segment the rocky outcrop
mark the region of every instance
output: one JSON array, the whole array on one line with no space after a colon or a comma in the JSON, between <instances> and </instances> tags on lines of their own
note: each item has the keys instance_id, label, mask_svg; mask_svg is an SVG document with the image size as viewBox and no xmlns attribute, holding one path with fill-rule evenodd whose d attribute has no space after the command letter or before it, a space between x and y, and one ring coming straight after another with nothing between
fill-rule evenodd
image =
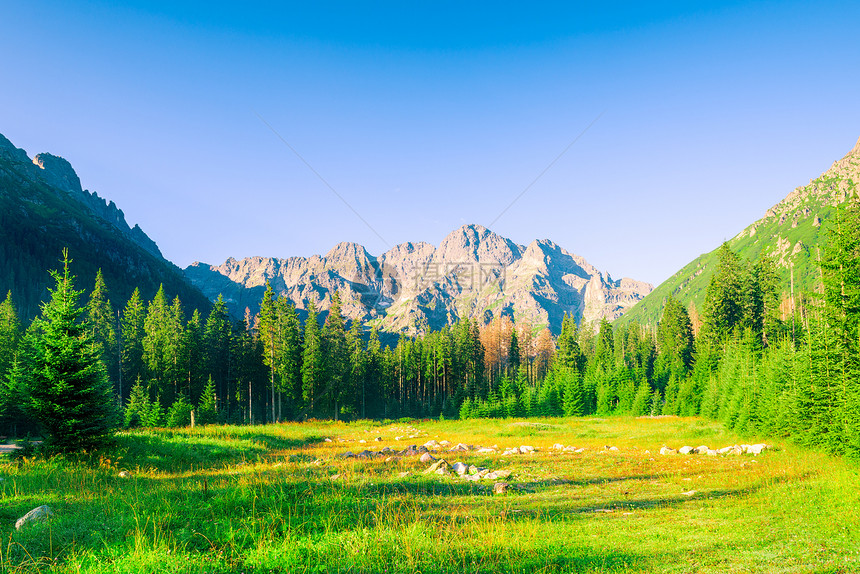
<instances>
[{"instance_id":1,"label":"rocky outcrop","mask_svg":"<svg viewBox=\"0 0 860 574\"><path fill-rule=\"evenodd\" d=\"M566 312L585 322L617 318L651 290L650 284L626 278L615 280L592 266L583 258L568 252L549 240L536 240L527 246L519 245L479 225L464 225L447 236L437 248L424 242L400 244L378 257L371 256L362 246L352 243L339 243L324 256L296 257L285 259L253 257L240 260L230 259L217 267L196 262L186 269L186 276L212 299L222 295L233 313L240 317L246 307L256 312L267 280L277 293L285 296L300 309L306 309L312 300L319 309L328 309L333 291L340 291L344 312L349 318L372 322L383 331L391 333L415 333L438 328L464 317L483 321L500 314L538 326L548 325L556 333Z\"/></svg>"},{"instance_id":2,"label":"rocky outcrop","mask_svg":"<svg viewBox=\"0 0 860 574\"><path fill-rule=\"evenodd\" d=\"M64 158L48 153L39 153L31 161L25 151L16 147L0 133L0 160L4 160L12 165L22 184L25 179L40 181L57 191L63 192L89 209L92 213L118 230L139 246L157 258L164 259L156 243L143 232L138 225L130 227L126 221L124 214L113 201L107 201L96 193L83 189L79 177L70 163Z\"/></svg>"}]
</instances>

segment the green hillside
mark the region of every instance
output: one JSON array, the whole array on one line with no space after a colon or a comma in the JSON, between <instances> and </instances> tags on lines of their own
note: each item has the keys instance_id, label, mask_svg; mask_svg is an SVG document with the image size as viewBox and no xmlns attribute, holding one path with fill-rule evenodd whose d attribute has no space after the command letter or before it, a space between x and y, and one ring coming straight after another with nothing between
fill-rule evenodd
<instances>
[{"instance_id":1,"label":"green hillside","mask_svg":"<svg viewBox=\"0 0 860 574\"><path fill-rule=\"evenodd\" d=\"M784 294L789 292L793 273L795 291L809 291L815 288L819 276L817 260L824 225L836 206L855 194L860 177L860 140L857 145L843 158L835 163L822 175L805 186L797 188L778 204L769 209L765 216L746 228L728 242L731 249L747 259L754 260L764 253L776 261ZM659 320L665 300L670 294L685 304L692 302L700 309L715 264L719 245L714 250L700 256L672 276L616 321L617 325L637 322L654 327Z\"/></svg>"}]
</instances>

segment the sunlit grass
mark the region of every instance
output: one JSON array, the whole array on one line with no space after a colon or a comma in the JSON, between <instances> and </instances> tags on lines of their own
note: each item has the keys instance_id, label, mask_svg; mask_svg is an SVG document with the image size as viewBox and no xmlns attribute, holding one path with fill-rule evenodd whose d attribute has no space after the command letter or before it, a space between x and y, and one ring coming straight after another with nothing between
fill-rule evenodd
<instances>
[{"instance_id":1,"label":"sunlit grass","mask_svg":"<svg viewBox=\"0 0 860 574\"><path fill-rule=\"evenodd\" d=\"M782 443L760 456L659 456L660 446L724 446L737 443L772 442L764 437L734 435L718 424L697 419L587 419L409 422L380 425L371 422L286 424L260 427L207 427L191 429L135 431L122 435L115 453L91 464L63 460L0 462L0 567L6 572L575 572L849 572L858 570L860 507L856 464ZM447 460L512 471L510 494L493 497L491 484L425 474L416 457L341 458L342 453L420 445L431 439L499 448L498 453L437 453ZM40 504L49 504L57 513L52 521L14 530L15 520ZM502 449L524 444L538 448L535 454L502 456ZM556 443L586 449L577 454L552 450Z\"/></svg>"}]
</instances>

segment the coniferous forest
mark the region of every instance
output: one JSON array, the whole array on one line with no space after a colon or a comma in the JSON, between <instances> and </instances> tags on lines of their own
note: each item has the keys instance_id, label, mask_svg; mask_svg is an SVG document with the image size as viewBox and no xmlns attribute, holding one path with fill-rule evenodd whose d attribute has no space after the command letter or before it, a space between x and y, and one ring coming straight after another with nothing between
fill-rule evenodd
<instances>
[{"instance_id":1,"label":"coniferous forest","mask_svg":"<svg viewBox=\"0 0 860 574\"><path fill-rule=\"evenodd\" d=\"M484 324L468 320L416 337L401 336L395 345L382 345L377 330L344 318L337 293L323 322L312 304L303 323L294 306L267 286L257 315L233 321L220 297L205 318L196 309L189 314L178 297L169 301L162 288L147 302L137 291L117 309L100 272L76 318L103 366L125 426L178 426L219 423L249 424L318 418L341 419L456 418L609 415L698 415L722 421L733 428L784 436L837 453L860 456L860 262L860 212L855 201L847 203L828 222L827 241L819 253L820 286L810 294L779 284L775 263L765 256L748 262L723 245L701 310L668 297L656 331L633 324L613 328L609 322L578 326L571 316L565 317L559 336L501 315ZM0 305L0 366L4 421L9 433L38 429L31 418L32 391L14 374L34 369L28 364L46 331L45 316L26 327L19 322L11 292Z\"/></svg>"}]
</instances>

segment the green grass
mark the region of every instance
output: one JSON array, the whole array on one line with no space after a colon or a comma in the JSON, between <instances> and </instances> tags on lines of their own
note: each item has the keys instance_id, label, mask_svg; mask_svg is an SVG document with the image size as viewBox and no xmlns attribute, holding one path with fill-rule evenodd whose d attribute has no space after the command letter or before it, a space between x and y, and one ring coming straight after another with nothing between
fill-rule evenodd
<instances>
[{"instance_id":1,"label":"green grass","mask_svg":"<svg viewBox=\"0 0 860 574\"><path fill-rule=\"evenodd\" d=\"M57 459L0 463L0 569L5 572L500 572L851 572L859 570L860 497L856 464L786 444L756 457L658 456L660 446L711 446L770 441L762 437L734 435L718 424L696 419L585 418L534 420L399 422L378 426L368 422L290 424L260 427L210 427L180 430L136 431L122 435L115 455L92 464ZM398 449L432 439L501 448L528 444L539 449L534 455L447 453L445 459L513 471L509 495L492 496L491 485L422 474L417 458L359 460L338 457L346 451ZM51 521L14 530L14 520L40 504L49 504L57 514ZM582 454L553 452L554 443L587 448Z\"/></svg>"}]
</instances>

